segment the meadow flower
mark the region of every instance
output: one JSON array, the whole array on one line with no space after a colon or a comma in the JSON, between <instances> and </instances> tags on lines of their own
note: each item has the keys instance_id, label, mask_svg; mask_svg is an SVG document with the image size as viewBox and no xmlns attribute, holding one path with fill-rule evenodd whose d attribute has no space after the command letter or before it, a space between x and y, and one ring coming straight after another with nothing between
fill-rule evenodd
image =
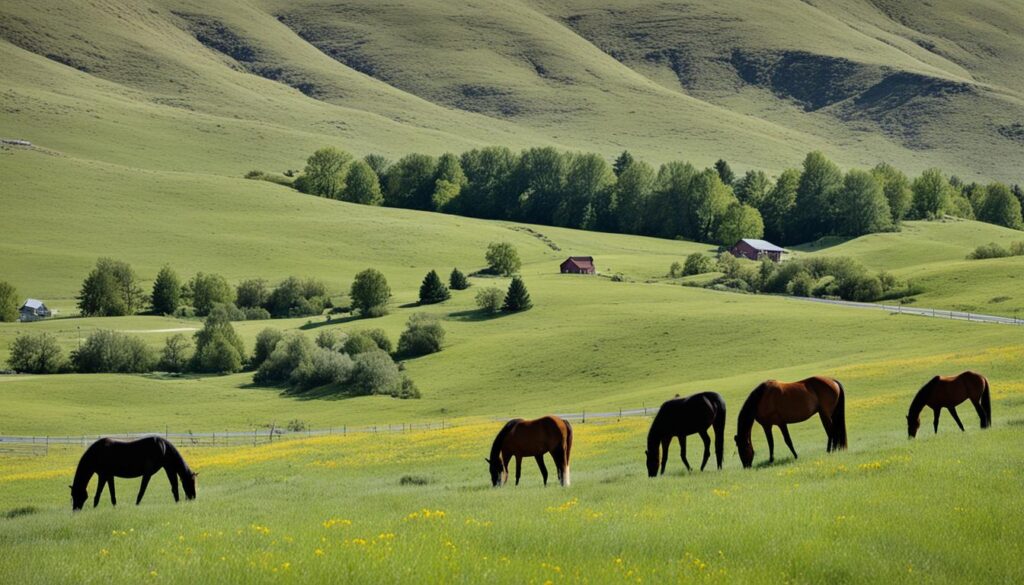
<instances>
[{"instance_id":1,"label":"meadow flower","mask_svg":"<svg viewBox=\"0 0 1024 585\"><path fill-rule=\"evenodd\" d=\"M331 518L323 522L322 525L325 528L331 528L335 526L349 526L352 524L351 520L335 518Z\"/></svg>"}]
</instances>

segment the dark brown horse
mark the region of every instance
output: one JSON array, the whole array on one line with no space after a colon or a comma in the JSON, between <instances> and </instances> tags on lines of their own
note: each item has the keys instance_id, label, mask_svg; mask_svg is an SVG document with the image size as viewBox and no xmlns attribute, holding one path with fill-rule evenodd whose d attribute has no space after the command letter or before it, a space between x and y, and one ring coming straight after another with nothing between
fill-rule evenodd
<instances>
[{"instance_id":1,"label":"dark brown horse","mask_svg":"<svg viewBox=\"0 0 1024 585\"><path fill-rule=\"evenodd\" d=\"M716 392L704 392L681 398L672 399L662 404L650 427L647 440L646 461L649 477L655 477L659 472L660 459L660 473L664 474L668 458L668 453L672 438L678 437L682 460L687 470L691 471L686 454L686 435L699 434L704 444L704 453L700 471L703 471L709 459L711 442L707 429L714 426L717 467L721 470L723 457L726 414L725 400Z\"/></svg>"},{"instance_id":2,"label":"dark brown horse","mask_svg":"<svg viewBox=\"0 0 1024 585\"><path fill-rule=\"evenodd\" d=\"M845 421L845 392L841 383L834 379L822 377L813 377L797 382L788 383L771 380L763 382L752 391L740 410L735 440L743 466L747 468L751 466L754 454L751 439L751 430L755 420L764 428L770 454L769 462L774 462L774 444L771 427L775 425L779 426L785 442L796 459L797 455L786 425L804 421L818 413L828 439L826 448L828 452L847 448L847 435Z\"/></svg>"},{"instance_id":3,"label":"dark brown horse","mask_svg":"<svg viewBox=\"0 0 1024 585\"><path fill-rule=\"evenodd\" d=\"M550 453L555 463L559 482L564 486L570 485L570 459L573 435L572 427L569 422L556 416L546 416L535 420L513 419L506 423L494 440L489 458L484 459L488 462L493 486L498 487L507 482L510 458L514 457L516 462L516 486L520 481L521 463L522 457L535 457L546 486L548 475L543 459L544 455Z\"/></svg>"},{"instance_id":4,"label":"dark brown horse","mask_svg":"<svg viewBox=\"0 0 1024 585\"><path fill-rule=\"evenodd\" d=\"M87 486L94 473L100 477L93 507L98 506L104 486L108 486L112 505L116 505L114 477L131 478L142 477L141 487L136 500L137 505L141 502L151 477L162 468L167 474L175 502L179 501L178 481L179 477L187 499L191 500L196 497L196 474L191 470L175 447L165 439L155 435L128 442L118 441L108 438L100 439L87 448L79 462L71 488L73 510L81 510L88 498Z\"/></svg>"},{"instance_id":5,"label":"dark brown horse","mask_svg":"<svg viewBox=\"0 0 1024 585\"><path fill-rule=\"evenodd\" d=\"M972 371L967 371L955 376L935 376L918 391L911 404L907 417L909 438L914 438L920 426L920 413L926 406L932 408L934 415L934 432L937 433L941 409L946 408L962 432L964 427L956 411L956 406L969 398L978 413L983 429L991 426L991 409L989 385L988 380L982 375Z\"/></svg>"}]
</instances>

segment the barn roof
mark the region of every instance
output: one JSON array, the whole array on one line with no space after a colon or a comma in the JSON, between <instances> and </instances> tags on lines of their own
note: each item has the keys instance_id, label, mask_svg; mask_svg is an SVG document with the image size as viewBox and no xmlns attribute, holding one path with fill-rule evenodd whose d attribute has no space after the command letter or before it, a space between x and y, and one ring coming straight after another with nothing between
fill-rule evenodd
<instances>
[{"instance_id":1,"label":"barn roof","mask_svg":"<svg viewBox=\"0 0 1024 585\"><path fill-rule=\"evenodd\" d=\"M45 307L42 301L36 299L28 298L25 302L22 308L37 309Z\"/></svg>"},{"instance_id":2,"label":"barn roof","mask_svg":"<svg viewBox=\"0 0 1024 585\"><path fill-rule=\"evenodd\" d=\"M594 268L593 257L591 256L571 256L562 263L571 263L581 268Z\"/></svg>"},{"instance_id":3,"label":"barn roof","mask_svg":"<svg viewBox=\"0 0 1024 585\"><path fill-rule=\"evenodd\" d=\"M746 243L755 249L760 251L775 252L786 252L783 248L777 246L767 241L759 239L744 239L740 240Z\"/></svg>"}]
</instances>

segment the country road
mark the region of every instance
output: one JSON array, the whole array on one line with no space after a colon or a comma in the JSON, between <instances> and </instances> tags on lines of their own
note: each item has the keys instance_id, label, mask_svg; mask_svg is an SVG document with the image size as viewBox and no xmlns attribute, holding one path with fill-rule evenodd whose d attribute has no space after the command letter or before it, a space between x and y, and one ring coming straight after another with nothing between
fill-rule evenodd
<instances>
[{"instance_id":1,"label":"country road","mask_svg":"<svg viewBox=\"0 0 1024 585\"><path fill-rule=\"evenodd\" d=\"M864 309L883 310L896 313L983 323L989 323L1013 325L1024 325L1024 319L1020 318L989 315L967 312L954 311L897 305L890 305L870 303L803 297L785 297L791 300L797 301L812 302Z\"/></svg>"}]
</instances>

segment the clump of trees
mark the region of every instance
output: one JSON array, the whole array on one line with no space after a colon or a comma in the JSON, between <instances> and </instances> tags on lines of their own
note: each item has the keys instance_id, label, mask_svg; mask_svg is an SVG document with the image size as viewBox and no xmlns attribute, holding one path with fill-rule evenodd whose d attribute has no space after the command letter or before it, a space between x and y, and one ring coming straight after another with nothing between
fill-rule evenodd
<instances>
[{"instance_id":1,"label":"clump of trees","mask_svg":"<svg viewBox=\"0 0 1024 585\"><path fill-rule=\"evenodd\" d=\"M155 353L140 337L110 330L97 330L89 335L81 346L70 354L74 370L81 373L145 373L153 370L157 361Z\"/></svg>"},{"instance_id":2,"label":"clump of trees","mask_svg":"<svg viewBox=\"0 0 1024 585\"><path fill-rule=\"evenodd\" d=\"M445 332L440 322L436 316L423 313L416 313L409 317L406 326L399 339L397 351L398 355L407 358L417 357L441 351L445 336Z\"/></svg>"},{"instance_id":3,"label":"clump of trees","mask_svg":"<svg viewBox=\"0 0 1024 585\"><path fill-rule=\"evenodd\" d=\"M67 371L69 366L58 342L54 336L47 332L21 334L16 337L10 348L8 362L9 367L17 372L37 374L51 374Z\"/></svg>"},{"instance_id":4,"label":"clump of trees","mask_svg":"<svg viewBox=\"0 0 1024 585\"><path fill-rule=\"evenodd\" d=\"M801 168L786 169L775 178L755 169L738 176L724 159L702 170L684 161L671 161L656 168L625 151L610 165L598 154L560 151L547 146L515 152L505 147L488 147L437 157L413 152L392 163L376 154L357 160L339 149L322 149L313 154L295 185L300 191L347 201L575 228L675 238L730 245L742 238L765 238L785 246L831 235L850 236L898 229L903 219L930 219L950 215L1021 228L1024 194L1020 188L994 183L987 186L967 185L932 168L912 180L890 164L882 163L872 169L843 171L821 152L808 153Z\"/></svg>"},{"instance_id":5,"label":"clump of trees","mask_svg":"<svg viewBox=\"0 0 1024 585\"><path fill-rule=\"evenodd\" d=\"M4 281L0 281L0 322L12 322L17 321L20 315L19 299L15 287L9 283Z\"/></svg>"},{"instance_id":6,"label":"clump of trees","mask_svg":"<svg viewBox=\"0 0 1024 585\"><path fill-rule=\"evenodd\" d=\"M1000 258L1014 256L1024 256L1024 240L1012 242L1008 248L1006 248L996 243L995 242L979 246L973 251L967 255L967 259L975 260L982 259Z\"/></svg>"},{"instance_id":7,"label":"clump of trees","mask_svg":"<svg viewBox=\"0 0 1024 585\"><path fill-rule=\"evenodd\" d=\"M107 258L100 258L83 283L77 298L77 303L80 313L85 316L120 316L133 314L142 309L147 300L134 271L128 263Z\"/></svg>"}]
</instances>

